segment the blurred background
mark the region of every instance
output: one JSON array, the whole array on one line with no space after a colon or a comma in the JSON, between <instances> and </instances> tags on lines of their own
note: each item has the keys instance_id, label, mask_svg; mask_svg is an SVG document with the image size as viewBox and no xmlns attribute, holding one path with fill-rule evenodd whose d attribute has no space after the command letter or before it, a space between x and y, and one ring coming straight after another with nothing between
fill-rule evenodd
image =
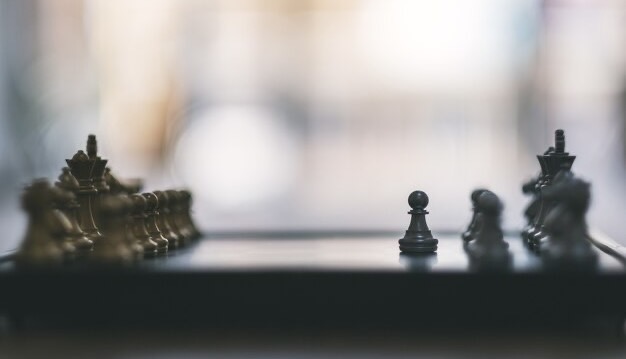
<instances>
[{"instance_id":1,"label":"blurred background","mask_svg":"<svg viewBox=\"0 0 626 359\"><path fill-rule=\"evenodd\" d=\"M470 218L469 192L478 186L493 189L505 201L505 227L521 229L526 201L520 185L540 171L535 156L552 144L554 129L565 129L568 150L577 156L574 172L592 182L593 202L588 222L626 244L626 0L463 0L345 0L184 0L78 1L0 0L0 224L3 229L0 250L14 248L23 234L26 218L19 210L20 189L36 177L57 178L65 160L84 147L89 132L98 135L100 152L119 178L145 178L147 189L188 186L195 194L195 219L204 230L292 229L392 229L402 233L408 224L406 196L418 188L430 194L430 228L461 230Z\"/></svg>"}]
</instances>

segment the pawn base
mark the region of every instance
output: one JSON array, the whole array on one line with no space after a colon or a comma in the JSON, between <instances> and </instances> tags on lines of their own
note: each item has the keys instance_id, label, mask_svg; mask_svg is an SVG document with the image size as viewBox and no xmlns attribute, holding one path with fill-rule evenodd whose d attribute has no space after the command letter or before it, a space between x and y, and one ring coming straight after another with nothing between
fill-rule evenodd
<instances>
[{"instance_id":1,"label":"pawn base","mask_svg":"<svg viewBox=\"0 0 626 359\"><path fill-rule=\"evenodd\" d=\"M438 240L432 237L430 231L426 234L412 235L408 233L405 237L399 240L399 248L402 252L409 253L428 253L437 251Z\"/></svg>"}]
</instances>

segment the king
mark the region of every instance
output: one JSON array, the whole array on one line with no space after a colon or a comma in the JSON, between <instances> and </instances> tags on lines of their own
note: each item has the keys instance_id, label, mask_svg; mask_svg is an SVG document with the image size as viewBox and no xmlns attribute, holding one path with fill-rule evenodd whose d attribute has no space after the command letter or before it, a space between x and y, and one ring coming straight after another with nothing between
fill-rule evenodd
<instances>
[{"instance_id":1,"label":"king","mask_svg":"<svg viewBox=\"0 0 626 359\"><path fill-rule=\"evenodd\" d=\"M528 242L531 248L537 251L540 251L542 244L549 241L548 234L544 227L544 223L547 215L555 205L555 202L546 198L543 194L552 184L554 178L559 171L564 170L570 170L576 157L565 151L565 138L564 131L560 129L555 131L555 150L543 156L537 156L542 168L543 175L543 180L539 186L539 199L540 203L534 230L528 233Z\"/></svg>"}]
</instances>

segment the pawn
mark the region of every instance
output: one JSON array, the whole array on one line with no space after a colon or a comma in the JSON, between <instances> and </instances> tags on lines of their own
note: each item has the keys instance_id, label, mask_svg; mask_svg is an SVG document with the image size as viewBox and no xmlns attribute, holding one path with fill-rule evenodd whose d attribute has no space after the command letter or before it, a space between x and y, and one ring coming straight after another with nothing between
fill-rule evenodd
<instances>
[{"instance_id":1,"label":"pawn","mask_svg":"<svg viewBox=\"0 0 626 359\"><path fill-rule=\"evenodd\" d=\"M484 191L479 197L477 203L477 209L482 215L478 224L480 228L476 234L475 239L466 246L467 250L471 260L478 266L489 267L499 267L510 263L510 254L508 250L508 243L504 241L501 226L502 203L498 197L491 191Z\"/></svg>"},{"instance_id":2,"label":"pawn","mask_svg":"<svg viewBox=\"0 0 626 359\"><path fill-rule=\"evenodd\" d=\"M136 253L130 244L127 239L125 227L127 222L127 217L130 213L132 204L128 198L124 196L106 194L102 197L100 204L99 218L101 225L100 229L106 237L106 240L98 242L93 254L89 259L94 263L101 265L126 265L131 263L138 258Z\"/></svg>"},{"instance_id":3,"label":"pawn","mask_svg":"<svg viewBox=\"0 0 626 359\"><path fill-rule=\"evenodd\" d=\"M477 225L476 225L479 218L480 214L477 208L477 202L480 195L487 190L483 189L477 189L472 192L471 197L471 201L473 206L472 211L473 209L473 215L468 227L465 232L463 232L461 236L464 241L467 242L471 241L474 237L478 229Z\"/></svg>"},{"instance_id":4,"label":"pawn","mask_svg":"<svg viewBox=\"0 0 626 359\"><path fill-rule=\"evenodd\" d=\"M158 213L156 216L157 226L161 232L162 235L168 240L169 244L169 248L176 248L184 246L184 239L177 233L174 230L170 224L169 211L170 206L169 201L168 195L163 191L154 191L153 194L155 194L158 200L159 208Z\"/></svg>"},{"instance_id":5,"label":"pawn","mask_svg":"<svg viewBox=\"0 0 626 359\"><path fill-rule=\"evenodd\" d=\"M62 264L66 256L63 244L67 230L70 226L69 222L65 216L60 215L61 212L53 209L53 204L56 199L48 180L37 180L26 188L21 198L22 208L28 215L28 223L26 233L16 257L16 264L20 267L33 267L57 265Z\"/></svg>"},{"instance_id":6,"label":"pawn","mask_svg":"<svg viewBox=\"0 0 626 359\"><path fill-rule=\"evenodd\" d=\"M158 214L158 206L159 208L158 198L152 193L143 193L142 195L146 200L145 222L145 226L151 240L157 244L157 253L166 253L168 250L169 241L161 234L156 222L156 218Z\"/></svg>"},{"instance_id":7,"label":"pawn","mask_svg":"<svg viewBox=\"0 0 626 359\"><path fill-rule=\"evenodd\" d=\"M422 191L413 191L408 198L408 203L412 209L407 213L411 215L411 222L403 238L399 240L399 247L402 252L415 253L426 253L435 252L437 249L438 240L434 238L426 222L425 216L429 213L425 209L430 201L426 193Z\"/></svg>"},{"instance_id":8,"label":"pawn","mask_svg":"<svg viewBox=\"0 0 626 359\"><path fill-rule=\"evenodd\" d=\"M193 235L190 228L185 221L183 212L185 211L182 197L180 192L175 190L168 190L164 192L166 192L169 199L169 216L170 224L182 238L184 238L186 242L191 242Z\"/></svg>"},{"instance_id":9,"label":"pawn","mask_svg":"<svg viewBox=\"0 0 626 359\"><path fill-rule=\"evenodd\" d=\"M70 226L66 240L71 246L75 248L79 256L92 251L95 244L87 236L79 225L79 203L77 202L75 194L81 189L78 181L71 173L69 167L64 167L60 176L55 184L56 187L62 190L66 193L58 203L58 209L65 214L69 221Z\"/></svg>"},{"instance_id":10,"label":"pawn","mask_svg":"<svg viewBox=\"0 0 626 359\"><path fill-rule=\"evenodd\" d=\"M590 203L590 187L589 183L574 177L570 174L560 173L553 186L546 194L551 200L555 200L557 204L547 215L544 224L545 228L549 235L550 240L542 245L541 256L545 266L549 269L568 270L588 270L596 268L598 259L588 239L587 226L585 217Z\"/></svg>"},{"instance_id":11,"label":"pawn","mask_svg":"<svg viewBox=\"0 0 626 359\"><path fill-rule=\"evenodd\" d=\"M192 199L192 195L190 191L186 190L179 191L179 196L181 199L181 210L183 223L184 223L191 235L191 239L196 239L201 237L201 233L198 229L193 220L191 215Z\"/></svg>"},{"instance_id":12,"label":"pawn","mask_svg":"<svg viewBox=\"0 0 626 359\"><path fill-rule=\"evenodd\" d=\"M148 257L156 255L158 252L159 247L151 238L150 234L146 231L145 223L147 203L146 198L138 194L134 194L129 197L132 205L130 215L131 218L129 234L131 235L131 242L135 243L143 249L143 254Z\"/></svg>"}]
</instances>

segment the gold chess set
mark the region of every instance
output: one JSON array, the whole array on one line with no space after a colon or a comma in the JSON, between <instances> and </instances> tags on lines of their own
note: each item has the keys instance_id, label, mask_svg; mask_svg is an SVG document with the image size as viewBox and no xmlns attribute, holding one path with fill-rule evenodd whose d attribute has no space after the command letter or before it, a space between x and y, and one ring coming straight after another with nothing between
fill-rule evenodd
<instances>
[{"instance_id":1,"label":"gold chess set","mask_svg":"<svg viewBox=\"0 0 626 359\"><path fill-rule=\"evenodd\" d=\"M25 267L57 265L70 262L83 262L93 264L131 264L144 258L160 256L184 246L199 238L200 234L191 217L192 195L188 190L167 189L141 193L143 186L142 180L128 181L118 179L107 165L109 161L99 156L96 135L88 135L86 151L80 150L70 159L53 185L46 179L38 179L26 187L21 198L22 207L28 216L28 224L24 238L16 256L16 265Z\"/></svg>"}]
</instances>

